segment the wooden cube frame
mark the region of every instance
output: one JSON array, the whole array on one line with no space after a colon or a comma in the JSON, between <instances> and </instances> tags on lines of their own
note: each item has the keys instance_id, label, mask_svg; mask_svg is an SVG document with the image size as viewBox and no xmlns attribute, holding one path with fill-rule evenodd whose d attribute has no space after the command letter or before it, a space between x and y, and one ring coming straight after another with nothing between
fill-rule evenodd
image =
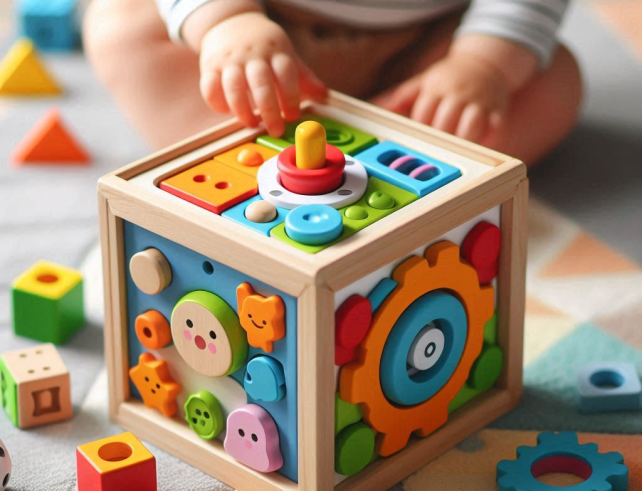
<instances>
[{"instance_id":1,"label":"wooden cube frame","mask_svg":"<svg viewBox=\"0 0 642 491\"><path fill-rule=\"evenodd\" d=\"M416 201L381 222L315 255L303 252L192 205L175 210L162 195L136 184L136 177L156 170L173 161L173 170L185 168L245 141L253 141L263 130L243 128L235 119L102 177L98 186L105 289L105 346L109 378L109 407L112 420L144 439L237 489L328 491L334 488L334 395L336 388L334 357L334 294L358 279L428 243L491 208L501 205L501 230L502 242L498 281L497 308L499 313L498 342L505 355L505 366L497 385L452 414L445 426L426 438L413 438L404 449L391 457L379 459L357 474L336 485L336 490L385 490L517 405L522 392L522 366L528 184L525 166L516 160L334 92L325 104L305 103L315 113L345 121L346 117L359 118L358 128L377 134L368 127L376 123L397 132L394 140L404 145L400 133L481 163L488 171L451 184L447 190ZM129 400L127 352L126 271L124 263L123 220L129 221L297 297L299 484L277 473L261 474L243 465L226 453L221 442L204 442L183 422L165 417L144 407L140 401Z\"/></svg>"}]
</instances>

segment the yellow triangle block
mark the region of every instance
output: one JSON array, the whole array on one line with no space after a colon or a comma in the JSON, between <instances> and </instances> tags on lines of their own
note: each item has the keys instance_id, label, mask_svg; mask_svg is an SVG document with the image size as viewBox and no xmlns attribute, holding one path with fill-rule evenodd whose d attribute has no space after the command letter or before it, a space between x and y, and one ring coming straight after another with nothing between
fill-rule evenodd
<instances>
[{"instance_id":1,"label":"yellow triangle block","mask_svg":"<svg viewBox=\"0 0 642 491\"><path fill-rule=\"evenodd\" d=\"M0 63L0 95L55 95L61 93L61 89L49 73L39 58L32 42L27 39L19 39Z\"/></svg>"}]
</instances>

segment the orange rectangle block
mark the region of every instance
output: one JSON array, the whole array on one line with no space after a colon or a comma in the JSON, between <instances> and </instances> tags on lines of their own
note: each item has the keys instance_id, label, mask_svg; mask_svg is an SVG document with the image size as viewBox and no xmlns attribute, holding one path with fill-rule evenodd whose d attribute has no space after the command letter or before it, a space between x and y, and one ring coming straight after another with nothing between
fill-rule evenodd
<instances>
[{"instance_id":1,"label":"orange rectangle block","mask_svg":"<svg viewBox=\"0 0 642 491\"><path fill-rule=\"evenodd\" d=\"M219 162L212 160L200 164L160 182L160 188L176 196L214 213L218 214L235 205L256 195L258 191L256 178Z\"/></svg>"},{"instance_id":2,"label":"orange rectangle block","mask_svg":"<svg viewBox=\"0 0 642 491\"><path fill-rule=\"evenodd\" d=\"M264 162L279 154L279 152L270 148L255 143L249 142L238 146L221 154L215 155L214 159L244 173L252 176L256 178L259 169Z\"/></svg>"}]
</instances>

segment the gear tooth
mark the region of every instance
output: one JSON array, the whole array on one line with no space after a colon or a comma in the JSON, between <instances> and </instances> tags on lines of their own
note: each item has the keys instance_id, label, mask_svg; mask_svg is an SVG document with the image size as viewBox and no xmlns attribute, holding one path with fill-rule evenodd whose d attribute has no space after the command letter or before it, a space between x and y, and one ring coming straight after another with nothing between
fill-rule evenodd
<instances>
[{"instance_id":1,"label":"gear tooth","mask_svg":"<svg viewBox=\"0 0 642 491\"><path fill-rule=\"evenodd\" d=\"M512 476L508 475L501 477L497 480L498 490L499 491L516 491L516 486L512 478Z\"/></svg>"},{"instance_id":2,"label":"gear tooth","mask_svg":"<svg viewBox=\"0 0 642 491\"><path fill-rule=\"evenodd\" d=\"M547 431L547 432L538 433L537 440L538 445L546 444L546 443L550 442L555 441L556 435L556 433L551 431Z\"/></svg>"},{"instance_id":3,"label":"gear tooth","mask_svg":"<svg viewBox=\"0 0 642 491\"><path fill-rule=\"evenodd\" d=\"M496 470L496 479L499 479L504 476L510 473L512 469L514 469L516 461L514 460L502 460L497 463Z\"/></svg>"},{"instance_id":4,"label":"gear tooth","mask_svg":"<svg viewBox=\"0 0 642 491\"><path fill-rule=\"evenodd\" d=\"M516 454L518 458L522 458L526 455L527 455L535 449L538 447L535 447L523 445L516 448Z\"/></svg>"},{"instance_id":5,"label":"gear tooth","mask_svg":"<svg viewBox=\"0 0 642 491\"><path fill-rule=\"evenodd\" d=\"M627 491L629 483L628 474L629 474L628 469L625 465L617 464L612 467L611 474L607 479L612 487L612 491Z\"/></svg>"},{"instance_id":6,"label":"gear tooth","mask_svg":"<svg viewBox=\"0 0 642 491\"><path fill-rule=\"evenodd\" d=\"M618 452L615 451L606 453L600 455L603 459L609 463L614 465L619 464L624 464L624 458L622 454Z\"/></svg>"}]
</instances>

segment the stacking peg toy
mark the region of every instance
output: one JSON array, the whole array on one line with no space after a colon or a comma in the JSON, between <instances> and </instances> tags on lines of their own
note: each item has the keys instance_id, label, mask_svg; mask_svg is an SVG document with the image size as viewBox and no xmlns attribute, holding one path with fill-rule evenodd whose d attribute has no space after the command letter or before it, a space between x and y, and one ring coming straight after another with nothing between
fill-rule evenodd
<instances>
[{"instance_id":1,"label":"stacking peg toy","mask_svg":"<svg viewBox=\"0 0 642 491\"><path fill-rule=\"evenodd\" d=\"M298 126L295 135L295 145L287 148L279 155L277 162L280 180L285 188L294 193L304 195L322 195L332 192L340 186L343 180L343 174L346 163L344 154L335 147L327 143L325 130L322 125L314 121L306 121Z\"/></svg>"}]
</instances>

